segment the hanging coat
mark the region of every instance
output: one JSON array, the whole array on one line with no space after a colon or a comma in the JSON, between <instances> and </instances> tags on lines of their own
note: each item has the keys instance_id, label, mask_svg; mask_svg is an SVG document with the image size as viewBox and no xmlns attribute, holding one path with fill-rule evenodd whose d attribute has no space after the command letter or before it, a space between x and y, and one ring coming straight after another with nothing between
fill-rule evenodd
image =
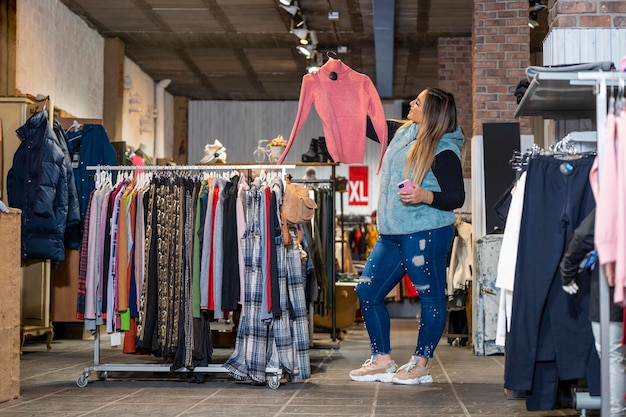
<instances>
[{"instance_id":1,"label":"hanging coat","mask_svg":"<svg viewBox=\"0 0 626 417\"><path fill-rule=\"evenodd\" d=\"M14 155L13 164L8 173L7 180L8 199L9 205L22 210L21 223L21 254L23 259L49 259L55 264L65 259L64 235L68 225L73 226L80 221L80 213L75 188L73 188L74 195L70 198L70 181L74 182L69 158L49 124L47 112L43 110L34 114L16 132L22 141Z\"/></svg>"}]
</instances>

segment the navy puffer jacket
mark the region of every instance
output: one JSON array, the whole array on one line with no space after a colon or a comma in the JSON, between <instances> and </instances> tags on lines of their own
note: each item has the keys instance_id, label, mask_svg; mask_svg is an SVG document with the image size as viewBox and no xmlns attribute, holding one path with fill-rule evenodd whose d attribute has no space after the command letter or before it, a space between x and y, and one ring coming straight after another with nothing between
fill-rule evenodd
<instances>
[{"instance_id":1,"label":"navy puffer jacket","mask_svg":"<svg viewBox=\"0 0 626 417\"><path fill-rule=\"evenodd\" d=\"M64 238L66 227L73 226L81 220L71 164L64 141L60 141L50 126L46 111L39 111L29 118L24 125L16 130L21 142L13 158L13 164L7 175L8 205L22 210L21 251L23 259L50 259L54 264L65 260L65 249Z\"/></svg>"}]
</instances>

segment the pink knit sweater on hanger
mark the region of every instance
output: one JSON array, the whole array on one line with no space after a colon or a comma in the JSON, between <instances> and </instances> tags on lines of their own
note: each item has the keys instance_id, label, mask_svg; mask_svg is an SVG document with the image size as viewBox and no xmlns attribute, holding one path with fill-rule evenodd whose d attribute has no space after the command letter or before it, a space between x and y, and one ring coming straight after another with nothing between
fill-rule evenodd
<instances>
[{"instance_id":1,"label":"pink knit sweater on hanger","mask_svg":"<svg viewBox=\"0 0 626 417\"><path fill-rule=\"evenodd\" d=\"M381 144L381 150L376 173L378 173L388 141L388 132L382 102L373 83L369 77L353 70L338 59L331 58L316 73L308 74L303 77L296 119L285 150L277 162L279 164L283 163L299 131L305 123L313 105L321 119L328 151L335 162L349 163L363 163L366 146L366 119L369 114Z\"/></svg>"}]
</instances>

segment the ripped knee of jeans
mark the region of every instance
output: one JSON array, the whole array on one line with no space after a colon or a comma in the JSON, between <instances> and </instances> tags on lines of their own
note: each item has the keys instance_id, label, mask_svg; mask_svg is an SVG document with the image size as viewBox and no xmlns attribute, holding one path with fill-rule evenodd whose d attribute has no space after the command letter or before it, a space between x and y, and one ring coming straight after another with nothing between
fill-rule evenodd
<instances>
[{"instance_id":1,"label":"ripped knee of jeans","mask_svg":"<svg viewBox=\"0 0 626 417\"><path fill-rule=\"evenodd\" d=\"M424 255L415 255L411 260L414 266L425 268L426 268L426 263ZM414 283L413 283L415 290L419 292L420 291L425 291L429 289L430 287L431 286L427 283L423 285L418 285ZM425 240L423 238L419 243L421 248L424 249L425 244Z\"/></svg>"},{"instance_id":2,"label":"ripped knee of jeans","mask_svg":"<svg viewBox=\"0 0 626 417\"><path fill-rule=\"evenodd\" d=\"M425 265L425 259L423 255L416 255L411 260L414 265L419 267Z\"/></svg>"}]
</instances>

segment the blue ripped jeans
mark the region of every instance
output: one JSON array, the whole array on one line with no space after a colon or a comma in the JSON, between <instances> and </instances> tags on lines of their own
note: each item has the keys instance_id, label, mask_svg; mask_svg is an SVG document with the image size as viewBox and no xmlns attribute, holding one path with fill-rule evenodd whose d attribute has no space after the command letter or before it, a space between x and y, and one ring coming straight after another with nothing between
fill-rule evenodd
<instances>
[{"instance_id":1,"label":"blue ripped jeans","mask_svg":"<svg viewBox=\"0 0 626 417\"><path fill-rule=\"evenodd\" d=\"M370 338L371 355L391 354L390 337L390 317L384 300L387 295L407 273L418 293L421 304L421 317L415 355L427 359L431 359L444 331L446 320L446 277L447 255L454 236L454 225L406 235L380 235L367 261L356 288L360 302L362 315Z\"/></svg>"}]
</instances>

